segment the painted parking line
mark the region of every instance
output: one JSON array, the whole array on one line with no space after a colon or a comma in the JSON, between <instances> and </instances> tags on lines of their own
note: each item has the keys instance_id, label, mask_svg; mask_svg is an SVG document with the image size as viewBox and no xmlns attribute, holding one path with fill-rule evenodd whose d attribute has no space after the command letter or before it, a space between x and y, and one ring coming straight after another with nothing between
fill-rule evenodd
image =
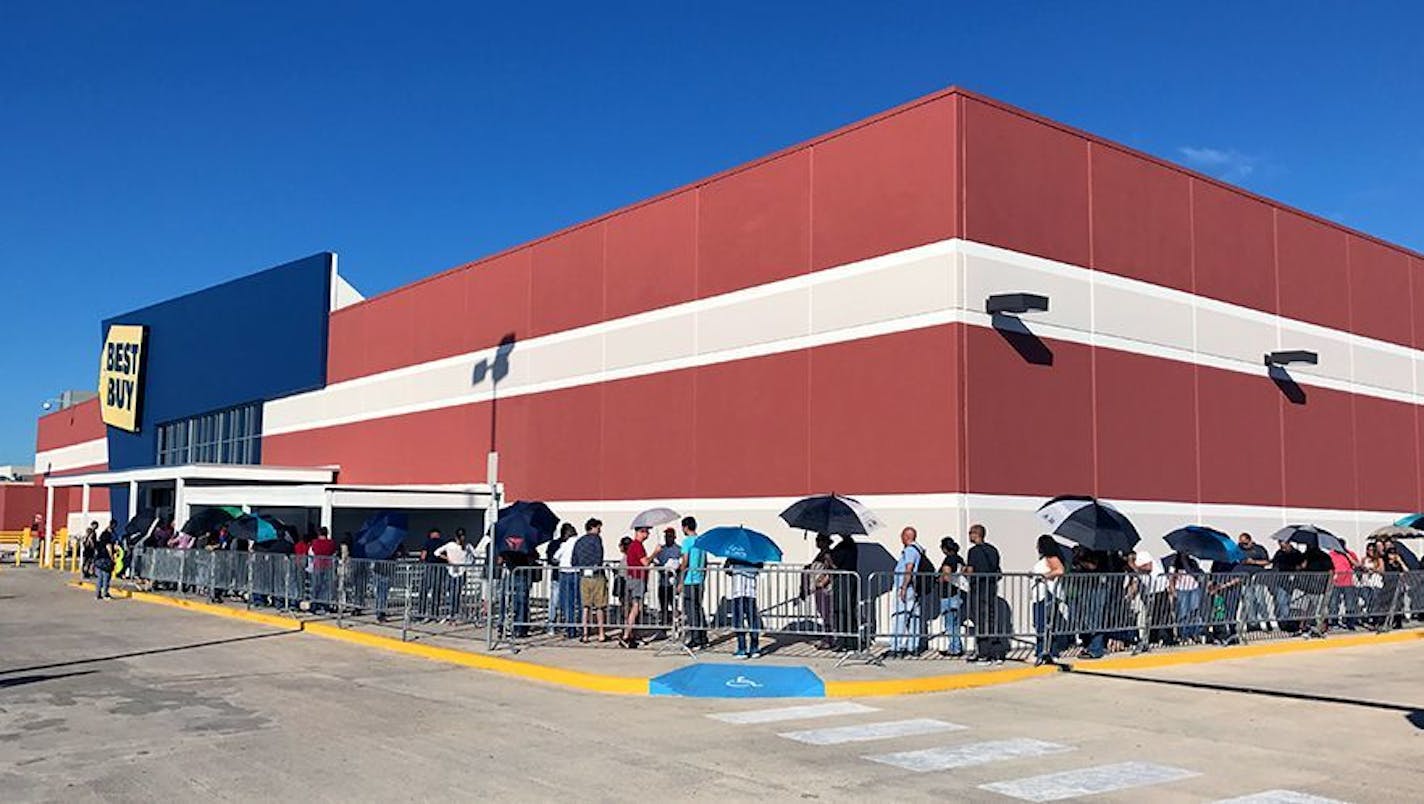
<instances>
[{"instance_id":1,"label":"painted parking line","mask_svg":"<svg viewBox=\"0 0 1424 804\"><path fill-rule=\"evenodd\" d=\"M1345 804L1338 800L1288 790L1275 789L1235 798L1220 800L1215 804Z\"/></svg>"},{"instance_id":2,"label":"painted parking line","mask_svg":"<svg viewBox=\"0 0 1424 804\"><path fill-rule=\"evenodd\" d=\"M709 718L727 723L741 725L759 724L844 715L871 713L879 709L854 702L831 702L831 703L709 714Z\"/></svg>"},{"instance_id":3,"label":"painted parking line","mask_svg":"<svg viewBox=\"0 0 1424 804\"><path fill-rule=\"evenodd\" d=\"M1036 757L1072 751L1071 747L1030 738L1018 738L940 747L911 751L865 756L864 759L916 772L929 772L968 767L1021 758Z\"/></svg>"},{"instance_id":4,"label":"painted parking line","mask_svg":"<svg viewBox=\"0 0 1424 804\"><path fill-rule=\"evenodd\" d=\"M1176 781L1197 776L1196 772L1178 768L1142 762L1125 762L981 785L980 788L1022 800L1036 802L1054 801Z\"/></svg>"},{"instance_id":5,"label":"painted parking line","mask_svg":"<svg viewBox=\"0 0 1424 804\"><path fill-rule=\"evenodd\" d=\"M966 726L933 719L910 719L781 733L781 737L813 745L831 745L963 730Z\"/></svg>"}]
</instances>

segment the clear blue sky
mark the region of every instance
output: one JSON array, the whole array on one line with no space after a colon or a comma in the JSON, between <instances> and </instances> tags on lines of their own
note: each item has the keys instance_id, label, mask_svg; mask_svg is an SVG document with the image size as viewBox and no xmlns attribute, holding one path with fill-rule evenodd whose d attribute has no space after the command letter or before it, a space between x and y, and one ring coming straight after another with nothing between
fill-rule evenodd
<instances>
[{"instance_id":1,"label":"clear blue sky","mask_svg":"<svg viewBox=\"0 0 1424 804\"><path fill-rule=\"evenodd\" d=\"M343 274L369 295L704 176L950 84L961 85L1205 171L1415 249L1424 249L1424 9L1411 3L888 3L780 2L523 4L513 11L479 3L133 2L6 2L0 9L0 297L8 313L0 412L0 462L29 462L40 403L61 390L95 385L100 318L321 250L338 251Z\"/></svg>"}]
</instances>

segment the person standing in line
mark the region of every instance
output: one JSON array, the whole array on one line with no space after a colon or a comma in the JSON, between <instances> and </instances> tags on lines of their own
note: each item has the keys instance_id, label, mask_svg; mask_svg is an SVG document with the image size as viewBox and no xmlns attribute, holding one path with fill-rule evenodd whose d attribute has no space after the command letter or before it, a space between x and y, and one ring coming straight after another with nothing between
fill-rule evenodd
<instances>
[{"instance_id":1,"label":"person standing in line","mask_svg":"<svg viewBox=\"0 0 1424 804\"><path fill-rule=\"evenodd\" d=\"M557 535L546 544L545 551L545 564L551 568L546 632L552 635L555 631L555 625L562 613L562 590L560 586L560 574L558 568L558 552L568 540L568 533L573 531L572 525L566 522L561 525Z\"/></svg>"},{"instance_id":2,"label":"person standing in line","mask_svg":"<svg viewBox=\"0 0 1424 804\"><path fill-rule=\"evenodd\" d=\"M445 585L441 580L434 565L444 563L444 559L439 555L439 551L448 541L438 527L431 527L419 553L419 561L425 566L421 566L418 596L420 619L427 622L439 617L441 604L441 590Z\"/></svg>"},{"instance_id":3,"label":"person standing in line","mask_svg":"<svg viewBox=\"0 0 1424 804\"><path fill-rule=\"evenodd\" d=\"M1137 642L1133 649L1134 654L1148 652L1158 632L1158 625L1162 619L1159 615L1159 609L1166 592L1165 571L1160 561L1144 548L1137 547L1127 552L1127 570L1132 573L1137 593L1133 597L1137 626Z\"/></svg>"},{"instance_id":4,"label":"person standing in line","mask_svg":"<svg viewBox=\"0 0 1424 804\"><path fill-rule=\"evenodd\" d=\"M1035 632L1035 666L1053 663L1056 659L1050 633L1057 602L1060 580L1065 572L1058 544L1049 534L1039 536L1036 545L1038 557L1032 569L1033 576L1032 613Z\"/></svg>"},{"instance_id":5,"label":"person standing in line","mask_svg":"<svg viewBox=\"0 0 1424 804\"><path fill-rule=\"evenodd\" d=\"M597 622L599 641L607 641L606 612L608 601L607 577L603 568L604 551L601 533L602 521L591 517L586 523L585 533L576 541L572 555L573 563L581 574L579 587L583 614L583 635L580 640L585 643L590 640L593 623Z\"/></svg>"},{"instance_id":6,"label":"person standing in line","mask_svg":"<svg viewBox=\"0 0 1424 804\"><path fill-rule=\"evenodd\" d=\"M577 627L580 615L579 580L578 571L574 568L573 553L578 534L576 528L570 523L566 522L561 525L558 545L551 557L551 561L557 568L556 602L552 603L558 610L558 618L564 627L565 638L574 638L578 636Z\"/></svg>"},{"instance_id":7,"label":"person standing in line","mask_svg":"<svg viewBox=\"0 0 1424 804\"><path fill-rule=\"evenodd\" d=\"M98 539L98 523L95 521L90 523L84 534L81 544L81 577L88 578L93 577L93 566L95 554L95 549Z\"/></svg>"},{"instance_id":8,"label":"person standing in line","mask_svg":"<svg viewBox=\"0 0 1424 804\"><path fill-rule=\"evenodd\" d=\"M681 572L685 639L685 645L692 650L704 649L709 645L706 618L703 602L703 589L705 580L706 554L697 544L697 520L692 516L685 516L680 523L684 535L681 547L681 556L678 567Z\"/></svg>"},{"instance_id":9,"label":"person standing in line","mask_svg":"<svg viewBox=\"0 0 1424 804\"><path fill-rule=\"evenodd\" d=\"M987 532L985 526L976 523L970 527L968 533L972 545L968 553L964 570L970 581L970 607L975 629L975 657L969 661L989 663L999 665L1003 664L1008 651L1007 637L1000 635L997 613L999 580L1002 573L999 550L987 541Z\"/></svg>"},{"instance_id":10,"label":"person standing in line","mask_svg":"<svg viewBox=\"0 0 1424 804\"><path fill-rule=\"evenodd\" d=\"M323 526L317 530L316 537L308 544L308 553L311 559L313 611L322 610L332 611L335 607L334 592L335 555L340 551L336 543L330 536L327 528Z\"/></svg>"},{"instance_id":11,"label":"person standing in line","mask_svg":"<svg viewBox=\"0 0 1424 804\"><path fill-rule=\"evenodd\" d=\"M862 650L862 637L860 631L860 613L858 565L859 547L852 536L843 535L831 550L830 557L837 572L832 579L832 606L835 613L835 629L836 633L834 649L841 652L854 652Z\"/></svg>"},{"instance_id":12,"label":"person standing in line","mask_svg":"<svg viewBox=\"0 0 1424 804\"><path fill-rule=\"evenodd\" d=\"M671 628L676 607L678 568L681 560L681 549L677 542L675 529L668 527L663 530L663 542L652 553L651 562L657 566L657 596L659 611L659 626L663 628Z\"/></svg>"},{"instance_id":13,"label":"person standing in line","mask_svg":"<svg viewBox=\"0 0 1424 804\"><path fill-rule=\"evenodd\" d=\"M799 599L804 601L807 597L811 597L818 616L820 626L828 634L834 633L835 623L831 589L833 578L834 565L830 557L831 536L818 533L815 539L816 555L806 567L802 579ZM818 650L828 650L833 646L828 636L818 641L815 646Z\"/></svg>"},{"instance_id":14,"label":"person standing in line","mask_svg":"<svg viewBox=\"0 0 1424 804\"><path fill-rule=\"evenodd\" d=\"M1329 555L1316 544L1310 544L1303 552L1305 574L1301 578L1300 587L1304 593L1307 610L1312 616L1313 622L1303 635L1307 638L1324 638L1327 629L1328 617L1325 607L1328 601L1334 565Z\"/></svg>"},{"instance_id":15,"label":"person standing in line","mask_svg":"<svg viewBox=\"0 0 1424 804\"><path fill-rule=\"evenodd\" d=\"M918 590L916 574L925 555L922 548L916 543L917 531L912 527L904 527L901 532L902 552L897 562L894 573L895 603L890 656L895 659L922 653L923 621L920 595Z\"/></svg>"},{"instance_id":16,"label":"person standing in line","mask_svg":"<svg viewBox=\"0 0 1424 804\"><path fill-rule=\"evenodd\" d=\"M1242 595L1243 616L1247 631L1269 630L1272 618L1267 589L1263 581L1269 580L1261 576L1262 572L1270 568L1271 564L1266 548L1254 542L1251 534L1244 532L1238 535L1238 545L1246 557L1236 565L1236 571L1248 576L1242 586Z\"/></svg>"},{"instance_id":17,"label":"person standing in line","mask_svg":"<svg viewBox=\"0 0 1424 804\"><path fill-rule=\"evenodd\" d=\"M1359 596L1356 589L1355 575L1360 563L1357 555L1348 548L1344 538L1340 538L1341 544L1346 550L1329 552L1329 556L1332 563L1333 572L1328 609L1335 625L1352 631L1356 629L1359 612Z\"/></svg>"},{"instance_id":18,"label":"person standing in line","mask_svg":"<svg viewBox=\"0 0 1424 804\"><path fill-rule=\"evenodd\" d=\"M627 575L625 591L626 616L625 625L619 644L625 648L634 648L638 647L637 628L642 611L644 598L646 594L647 579L652 558L647 553L645 544L650 534L650 527L641 527L636 529L632 540L629 544L625 556L627 567Z\"/></svg>"},{"instance_id":19,"label":"person standing in line","mask_svg":"<svg viewBox=\"0 0 1424 804\"><path fill-rule=\"evenodd\" d=\"M1384 624L1383 612L1390 604L1390 600L1382 599L1382 592L1384 585L1385 564L1380 544L1373 541L1367 544L1366 553L1361 563L1362 571L1360 578L1360 586L1362 610L1366 617L1365 621L1372 629L1379 630Z\"/></svg>"},{"instance_id":20,"label":"person standing in line","mask_svg":"<svg viewBox=\"0 0 1424 804\"><path fill-rule=\"evenodd\" d=\"M737 649L733 656L746 659L760 658L762 654L759 648L759 634L761 623L757 602L758 572L762 565L729 558L725 564L731 576L730 590L733 624L736 633Z\"/></svg>"},{"instance_id":21,"label":"person standing in line","mask_svg":"<svg viewBox=\"0 0 1424 804\"><path fill-rule=\"evenodd\" d=\"M112 526L98 536L96 541L94 563L96 600L113 599L110 590L111 575L115 567L115 539Z\"/></svg>"},{"instance_id":22,"label":"person standing in line","mask_svg":"<svg viewBox=\"0 0 1424 804\"><path fill-rule=\"evenodd\" d=\"M1281 540L1277 551L1271 560L1271 585L1274 601L1274 615L1279 629L1284 632L1296 633L1303 629L1300 619L1292 617L1292 601L1297 584L1300 580L1298 574L1305 569L1305 558L1303 552L1296 550L1294 544L1287 540Z\"/></svg>"},{"instance_id":23,"label":"person standing in line","mask_svg":"<svg viewBox=\"0 0 1424 804\"><path fill-rule=\"evenodd\" d=\"M440 545L435 551L435 555L446 564L447 577L448 619L457 620L460 610L462 593L468 569L474 562L476 557L474 548L468 544L465 530L457 527L453 539Z\"/></svg>"},{"instance_id":24,"label":"person standing in line","mask_svg":"<svg viewBox=\"0 0 1424 804\"><path fill-rule=\"evenodd\" d=\"M960 546L952 537L944 537L940 544L944 557L939 569L940 601L940 613L948 643L947 649L940 652L941 656L954 657L963 657L964 651L961 630L963 607L964 560L959 554Z\"/></svg>"}]
</instances>

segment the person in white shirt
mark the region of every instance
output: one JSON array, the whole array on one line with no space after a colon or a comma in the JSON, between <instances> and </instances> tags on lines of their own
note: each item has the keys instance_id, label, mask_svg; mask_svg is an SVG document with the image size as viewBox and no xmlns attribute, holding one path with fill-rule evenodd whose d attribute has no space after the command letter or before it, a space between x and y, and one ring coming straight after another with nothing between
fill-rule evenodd
<instances>
[{"instance_id":1,"label":"person in white shirt","mask_svg":"<svg viewBox=\"0 0 1424 804\"><path fill-rule=\"evenodd\" d=\"M1127 553L1127 563L1130 571L1136 573L1137 593L1133 598L1137 616L1138 642L1133 649L1134 654L1150 651L1150 643L1157 634L1156 624L1163 620L1162 606L1169 600L1165 594L1167 581L1165 572L1160 561L1155 558L1145 549L1137 547Z\"/></svg>"},{"instance_id":2,"label":"person in white shirt","mask_svg":"<svg viewBox=\"0 0 1424 804\"><path fill-rule=\"evenodd\" d=\"M477 556L473 546L469 545L463 528L457 528L454 539L441 545L434 554L446 563L449 577L449 607L450 619L455 619L460 611L460 599L464 590L466 572L475 561Z\"/></svg>"},{"instance_id":3,"label":"person in white shirt","mask_svg":"<svg viewBox=\"0 0 1424 804\"><path fill-rule=\"evenodd\" d=\"M565 638L576 638L579 634L580 613L582 606L579 585L580 574L576 568L573 560L574 548L578 536L577 529L570 523L565 522L561 527L560 536L562 542L554 552L554 561L558 568L557 577L557 607L560 620L566 625Z\"/></svg>"}]
</instances>

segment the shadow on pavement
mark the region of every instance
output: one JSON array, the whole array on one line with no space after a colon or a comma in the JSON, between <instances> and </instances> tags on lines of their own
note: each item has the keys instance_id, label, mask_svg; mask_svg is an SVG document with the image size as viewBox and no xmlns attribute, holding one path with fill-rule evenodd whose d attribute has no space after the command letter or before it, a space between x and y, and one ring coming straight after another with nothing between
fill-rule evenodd
<instances>
[{"instance_id":1,"label":"shadow on pavement","mask_svg":"<svg viewBox=\"0 0 1424 804\"><path fill-rule=\"evenodd\" d=\"M1065 671L1078 675L1181 687L1193 689L1235 693L1322 703L1336 704L1403 712L1408 713L1409 720L1417 726L1424 722L1424 711L1418 706L1337 696L1214 683L1155 678L1100 671L1083 670L1065 667Z\"/></svg>"},{"instance_id":2,"label":"shadow on pavement","mask_svg":"<svg viewBox=\"0 0 1424 804\"><path fill-rule=\"evenodd\" d=\"M0 676L8 676L12 674L78 666L129 658L162 654L283 636L296 632L287 631L271 632L181 645L88 658L32 666L0 669ZM11 684L9 680L0 677L0 688Z\"/></svg>"},{"instance_id":3,"label":"shadow on pavement","mask_svg":"<svg viewBox=\"0 0 1424 804\"><path fill-rule=\"evenodd\" d=\"M0 678L0 690L18 686L71 677L88 675L99 671L93 670L84 670L72 672L38 675L15 676L6 678Z\"/></svg>"}]
</instances>

